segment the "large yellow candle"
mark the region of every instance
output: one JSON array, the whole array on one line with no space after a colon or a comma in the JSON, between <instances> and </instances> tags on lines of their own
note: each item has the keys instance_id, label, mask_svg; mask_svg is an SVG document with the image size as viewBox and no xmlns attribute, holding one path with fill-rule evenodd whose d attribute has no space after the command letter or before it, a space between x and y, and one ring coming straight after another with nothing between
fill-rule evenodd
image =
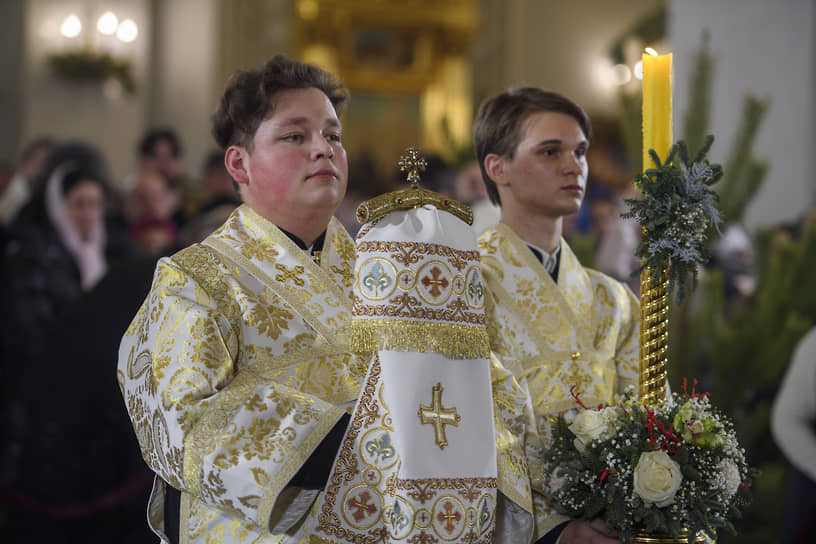
<instances>
[{"instance_id":1,"label":"large yellow candle","mask_svg":"<svg viewBox=\"0 0 816 544\"><path fill-rule=\"evenodd\" d=\"M648 154L648 149L655 149L661 161L665 159L672 144L672 54L660 55L648 53L642 54L643 78L642 121L643 143L643 170L655 167Z\"/></svg>"}]
</instances>

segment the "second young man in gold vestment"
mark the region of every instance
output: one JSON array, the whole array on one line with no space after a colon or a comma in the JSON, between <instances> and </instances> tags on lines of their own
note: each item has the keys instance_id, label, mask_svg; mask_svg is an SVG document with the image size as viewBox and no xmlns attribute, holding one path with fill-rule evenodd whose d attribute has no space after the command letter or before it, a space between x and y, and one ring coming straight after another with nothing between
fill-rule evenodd
<instances>
[{"instance_id":1,"label":"second young man in gold vestment","mask_svg":"<svg viewBox=\"0 0 816 544\"><path fill-rule=\"evenodd\" d=\"M498 429L506 429L515 442L505 440L502 455L525 454L532 494L532 511L538 542L577 543L581 542L610 543L617 541L600 520L571 522L548 506L541 491L549 476L540 469L540 456L547 446L549 426L557 416L577 407L569 391L574 384L587 405L611 402L614 394L637 382L639 304L633 293L618 281L581 265L562 236L563 217L578 212L586 187L588 168L586 156L591 134L589 120L581 108L567 98L532 87L506 91L484 101L473 126L476 153L491 200L501 206L501 222L480 237L480 250L485 278L493 303L488 305L488 328L499 363L494 370L494 395ZM502 482L500 473L499 490L513 487L513 482Z\"/></svg>"}]
</instances>

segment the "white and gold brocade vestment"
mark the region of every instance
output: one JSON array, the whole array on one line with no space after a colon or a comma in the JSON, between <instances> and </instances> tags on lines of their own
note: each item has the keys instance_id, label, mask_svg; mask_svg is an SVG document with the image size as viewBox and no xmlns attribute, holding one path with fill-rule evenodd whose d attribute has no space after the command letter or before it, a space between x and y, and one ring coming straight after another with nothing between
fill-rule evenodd
<instances>
[{"instance_id":1,"label":"white and gold brocade vestment","mask_svg":"<svg viewBox=\"0 0 816 544\"><path fill-rule=\"evenodd\" d=\"M490 296L487 306L487 320L492 349L499 360L504 373L494 371L494 390L497 424L509 431L516 443L509 451L524 451L529 469L537 538L567 519L548 507L541 492L546 476L540 467L540 459L549 439L549 428L557 416L577 407L569 389L574 385L584 404L590 406L611 402L614 395L630 385L637 385L638 363L639 302L629 288L608 276L582 266L566 242L562 239L557 284L529 248L509 227L501 223L483 234L479 241L483 272ZM515 399L506 398L510 381L516 389ZM526 398L526 407L519 407L518 397ZM500 490L509 484L499 481ZM530 416L535 422L528 425Z\"/></svg>"},{"instance_id":2,"label":"white and gold brocade vestment","mask_svg":"<svg viewBox=\"0 0 816 544\"><path fill-rule=\"evenodd\" d=\"M181 491L180 542L289 542L302 516L314 502L318 492L286 486L330 430L353 405L366 372L367 361L348 352L346 330L350 321L354 243L335 218L329 224L319 264L272 224L245 205L238 208L223 226L202 242L159 261L149 295L124 336L119 353L118 380L145 459L161 480ZM163 530L163 493L154 491L148 515L154 530Z\"/></svg>"}]
</instances>

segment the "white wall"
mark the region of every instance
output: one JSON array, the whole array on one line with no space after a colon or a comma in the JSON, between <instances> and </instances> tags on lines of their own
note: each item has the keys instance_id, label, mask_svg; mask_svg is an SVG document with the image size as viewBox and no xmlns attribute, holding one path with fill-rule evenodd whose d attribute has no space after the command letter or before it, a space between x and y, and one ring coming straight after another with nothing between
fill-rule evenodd
<instances>
[{"instance_id":1,"label":"white wall","mask_svg":"<svg viewBox=\"0 0 816 544\"><path fill-rule=\"evenodd\" d=\"M184 147L186 168L189 175L197 179L201 172L201 166L206 153L216 147L210 132L210 117L220 96L220 88L216 89L215 75L217 31L215 18L216 0L162 0L155 2L156 9L154 22L156 51L154 55L151 75L152 93L150 99L148 116L150 125L169 125L177 131Z\"/></svg>"},{"instance_id":2,"label":"white wall","mask_svg":"<svg viewBox=\"0 0 816 544\"><path fill-rule=\"evenodd\" d=\"M660 5L660 0L585 0L581 2L548 2L540 0L505 0L501 2L482 2L482 35L489 43L477 45L477 56L489 56L491 51L496 51L500 57L490 68L503 74L500 81L492 74L482 76L500 87L490 89L491 94L499 91L508 86L534 85L567 95L578 103L592 115L610 117L619 112L618 89L611 76L612 62L609 56L610 47L636 23ZM493 25L503 25L503 33L497 33ZM481 86L477 69L477 88Z\"/></svg>"},{"instance_id":3,"label":"white wall","mask_svg":"<svg viewBox=\"0 0 816 544\"><path fill-rule=\"evenodd\" d=\"M22 117L22 142L44 133L66 139L84 139L99 146L109 161L115 181L121 181L133 167L139 138L147 128L160 125L174 128L183 142L188 173L195 178L199 175L203 158L214 145L209 129L209 117L215 107L214 74L216 41L215 0L107 0L103 3L91 0L29 0L25 20L25 71L21 83L24 95ZM139 37L132 45L108 40L118 54L126 54L132 59L137 88L136 95L111 98L98 85L67 83L55 78L45 63L49 52L82 47L89 35L98 40L94 25L103 8L114 11L120 19L133 18L139 28ZM59 34L60 23L72 12L83 20L83 34L72 41Z\"/></svg>"},{"instance_id":4,"label":"white wall","mask_svg":"<svg viewBox=\"0 0 816 544\"><path fill-rule=\"evenodd\" d=\"M52 52L79 48L88 44L95 45L96 21L103 11L97 2L78 0L28 0L25 25L25 71L21 83L24 95L22 118L22 142L45 133L62 139L82 139L97 145L108 158L114 178L119 180L131 168L134 154L133 135L143 131L146 107L144 88L150 30L147 0L110 0L105 2L105 8L114 11L120 19L131 18L137 23L140 35L133 44L123 44L114 38L106 37L106 44L110 45L115 53L129 56L133 63L133 71L139 91L135 96L107 97L99 85L68 83L54 77L46 64L47 55ZM62 37L59 31L62 21L72 12L83 20L83 33L73 40Z\"/></svg>"},{"instance_id":5,"label":"white wall","mask_svg":"<svg viewBox=\"0 0 816 544\"><path fill-rule=\"evenodd\" d=\"M816 115L813 110L816 99L816 1L812 0L675 0L670 2L669 39L674 55L674 107L675 137L682 131L682 114L686 108L689 71L694 52L699 47L701 32L707 27L711 36L711 50L715 57L715 73L712 91L712 116L710 129L717 139L711 155L716 162L726 161L739 123L743 96L747 91L772 101L754 145L754 154L771 162L765 182L746 213L745 224L749 229L795 219L814 204L814 186L816 182L810 163L816 141Z\"/></svg>"}]
</instances>

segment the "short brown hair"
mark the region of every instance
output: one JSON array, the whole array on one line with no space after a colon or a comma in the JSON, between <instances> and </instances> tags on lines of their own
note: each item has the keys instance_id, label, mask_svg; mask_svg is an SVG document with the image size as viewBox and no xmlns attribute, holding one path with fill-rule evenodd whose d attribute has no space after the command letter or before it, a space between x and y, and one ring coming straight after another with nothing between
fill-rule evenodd
<instances>
[{"instance_id":1,"label":"short brown hair","mask_svg":"<svg viewBox=\"0 0 816 544\"><path fill-rule=\"evenodd\" d=\"M258 127L275 107L274 95L282 90L317 88L327 96L338 114L349 96L347 90L329 73L316 66L292 60L283 55L277 55L258 69L240 71L232 76L222 97L219 106L212 119L212 133L217 143L224 149L232 145L239 145L251 150L254 135Z\"/></svg>"},{"instance_id":2,"label":"short brown hair","mask_svg":"<svg viewBox=\"0 0 816 544\"><path fill-rule=\"evenodd\" d=\"M491 202L498 205L501 203L496 184L486 173L484 162L487 155L492 153L513 158L522 135L522 127L531 114L542 112L553 112L566 114L574 118L589 141L591 134L591 125L588 117L582 108L564 96L533 87L526 87L517 89L510 89L484 101L480 107L473 125L474 146L484 182Z\"/></svg>"}]
</instances>

